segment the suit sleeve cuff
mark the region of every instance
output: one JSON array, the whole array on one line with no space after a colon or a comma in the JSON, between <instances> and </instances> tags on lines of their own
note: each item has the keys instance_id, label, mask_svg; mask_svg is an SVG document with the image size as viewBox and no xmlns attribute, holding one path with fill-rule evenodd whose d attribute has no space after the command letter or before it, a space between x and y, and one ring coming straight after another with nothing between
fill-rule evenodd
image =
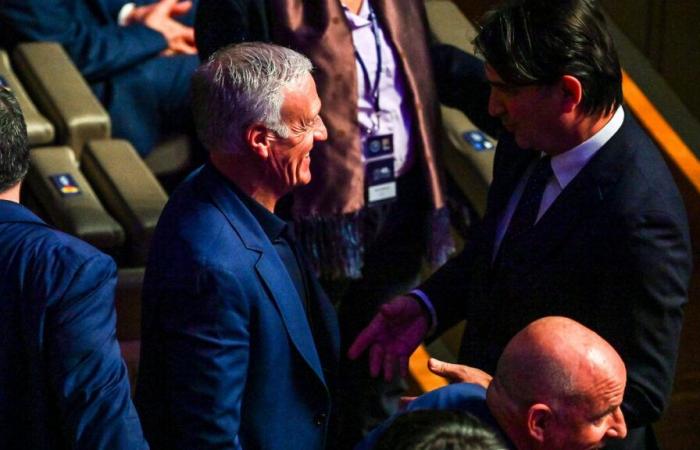
<instances>
[{"instance_id":1,"label":"suit sleeve cuff","mask_svg":"<svg viewBox=\"0 0 700 450\"><path fill-rule=\"evenodd\" d=\"M118 24L121 26L125 26L129 25L129 17L133 11L135 7L135 3L131 2L123 5L118 14Z\"/></svg>"},{"instance_id":2,"label":"suit sleeve cuff","mask_svg":"<svg viewBox=\"0 0 700 450\"><path fill-rule=\"evenodd\" d=\"M425 310L430 319L430 324L429 329L426 335L426 339L427 338L431 337L435 331L437 326L437 318L435 309L432 303L426 293L419 289L415 289L409 292L409 296L410 295L417 299L422 308Z\"/></svg>"}]
</instances>

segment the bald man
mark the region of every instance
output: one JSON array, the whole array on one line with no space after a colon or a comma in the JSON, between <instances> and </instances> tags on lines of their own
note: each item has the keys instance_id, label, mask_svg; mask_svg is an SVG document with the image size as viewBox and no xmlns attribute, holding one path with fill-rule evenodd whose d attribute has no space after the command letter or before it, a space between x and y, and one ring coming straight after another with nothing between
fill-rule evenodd
<instances>
[{"instance_id":1,"label":"bald man","mask_svg":"<svg viewBox=\"0 0 700 450\"><path fill-rule=\"evenodd\" d=\"M477 384L463 383L455 384L427 393L410 403L407 410L430 409L449 409L466 410L479 418L482 422L500 432L511 448L522 450L572 450L600 448L610 439L622 439L627 435L627 429L621 408L626 381L626 370L622 359L608 343L593 331L570 319L562 317L545 317L530 324L511 339L498 362L495 376L487 388ZM356 450L370 449L383 431L384 426L371 434Z\"/></svg>"}]
</instances>

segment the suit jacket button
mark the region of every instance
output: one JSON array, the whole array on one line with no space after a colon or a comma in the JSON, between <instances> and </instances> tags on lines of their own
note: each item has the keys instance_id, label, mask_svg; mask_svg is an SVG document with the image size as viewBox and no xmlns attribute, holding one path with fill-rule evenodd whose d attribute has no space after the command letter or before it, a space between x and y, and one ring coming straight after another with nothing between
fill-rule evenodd
<instances>
[{"instance_id":1,"label":"suit jacket button","mask_svg":"<svg viewBox=\"0 0 700 450\"><path fill-rule=\"evenodd\" d=\"M320 413L315 416L314 421L315 425L320 426L324 425L326 420L326 414L324 413Z\"/></svg>"}]
</instances>

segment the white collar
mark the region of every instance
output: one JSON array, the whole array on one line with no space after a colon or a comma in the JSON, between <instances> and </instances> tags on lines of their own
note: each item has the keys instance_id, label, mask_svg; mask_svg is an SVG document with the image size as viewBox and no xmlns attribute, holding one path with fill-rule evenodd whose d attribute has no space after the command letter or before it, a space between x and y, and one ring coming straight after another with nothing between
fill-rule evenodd
<instances>
[{"instance_id":1,"label":"white collar","mask_svg":"<svg viewBox=\"0 0 700 450\"><path fill-rule=\"evenodd\" d=\"M624 110L620 105L606 125L587 140L571 149L555 156L551 157L551 164L553 172L561 188L564 189L588 162L594 156L596 152L602 148L622 126L624 119Z\"/></svg>"}]
</instances>

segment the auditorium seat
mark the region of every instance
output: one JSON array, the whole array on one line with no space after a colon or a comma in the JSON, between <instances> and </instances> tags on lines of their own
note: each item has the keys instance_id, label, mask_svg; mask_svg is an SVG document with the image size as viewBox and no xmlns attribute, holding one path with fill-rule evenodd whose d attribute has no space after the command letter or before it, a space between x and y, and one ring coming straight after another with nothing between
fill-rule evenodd
<instances>
[{"instance_id":1,"label":"auditorium seat","mask_svg":"<svg viewBox=\"0 0 700 450\"><path fill-rule=\"evenodd\" d=\"M89 196L94 191L106 210L123 229L121 239L110 242L89 236L86 240L111 253L121 265L133 267L143 266L150 238L162 208L167 200L167 195L152 173L127 141L111 139L111 123L108 115L60 45L54 43L38 42L17 45L13 53L13 61L26 88L39 108L56 127L56 143L62 145L61 150L52 149L52 160L41 167L57 169L57 159L64 161L62 169L69 164L79 167L89 185L85 183ZM47 209L56 206L57 196L46 197L49 187L44 183L40 200ZM62 228L67 224L58 220L57 225ZM31 179L32 184L41 180Z\"/></svg>"},{"instance_id":2,"label":"auditorium seat","mask_svg":"<svg viewBox=\"0 0 700 450\"><path fill-rule=\"evenodd\" d=\"M492 179L493 160L496 141L490 137L480 134L478 128L460 110L442 106L441 111L444 129L443 138L442 158L448 174L457 185L470 204L480 216L485 212L487 192ZM476 35L476 29L451 0L427 0L425 2L431 34L436 42L450 44L470 53L474 53L473 40ZM469 135L475 132L479 138L484 137L488 143L475 146Z\"/></svg>"},{"instance_id":3,"label":"auditorium seat","mask_svg":"<svg viewBox=\"0 0 700 450\"><path fill-rule=\"evenodd\" d=\"M133 386L138 367L140 340L140 292L150 239L161 211L168 197L151 170L127 141L111 138L111 124L109 116L60 45L53 43L40 42L21 44L14 49L13 60L18 76L36 105L32 111L42 111L28 117L45 117L43 124L51 130L51 137L43 139L40 143L53 145L31 149L32 167L24 187L30 207L41 210L40 214L56 227L79 237L113 256L119 267L115 304L117 312L117 335ZM175 170L184 158L166 149L158 153L163 160L159 163L164 173ZM53 179L60 174L69 174L72 182L79 186L80 194L61 193ZM40 130L39 125L30 125L31 130Z\"/></svg>"}]
</instances>

